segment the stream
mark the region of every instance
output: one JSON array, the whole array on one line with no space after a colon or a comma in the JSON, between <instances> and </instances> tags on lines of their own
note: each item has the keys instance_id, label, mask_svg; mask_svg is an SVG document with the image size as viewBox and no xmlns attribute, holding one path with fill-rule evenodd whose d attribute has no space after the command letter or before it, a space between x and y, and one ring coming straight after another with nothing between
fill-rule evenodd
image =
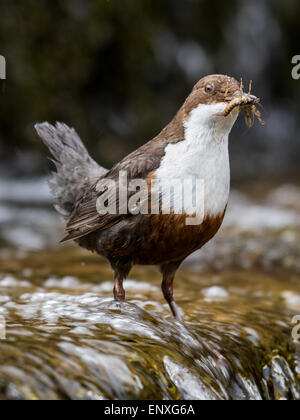
<instances>
[{"instance_id":1,"label":"stream","mask_svg":"<svg viewBox=\"0 0 300 420\"><path fill-rule=\"evenodd\" d=\"M20 400L59 399L97 399L274 400L300 400L300 341L292 335L295 317L300 315L300 189L298 185L287 184L265 187L260 191L251 187L233 191L229 208L224 225L214 240L187 260L178 272L175 283L176 302L184 313L184 324L174 321L160 291L160 273L154 267L135 267L125 284L127 303L115 303L112 298L112 275L108 265L104 259L73 246L59 246L57 243L62 233L62 224L50 205L51 201L44 179L18 182L6 179L0 182L0 399Z\"/></svg>"}]
</instances>

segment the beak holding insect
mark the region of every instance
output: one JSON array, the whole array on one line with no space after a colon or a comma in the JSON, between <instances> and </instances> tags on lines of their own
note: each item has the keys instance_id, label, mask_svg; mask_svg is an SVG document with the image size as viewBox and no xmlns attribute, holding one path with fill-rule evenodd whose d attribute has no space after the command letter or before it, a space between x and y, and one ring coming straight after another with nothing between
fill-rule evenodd
<instances>
[{"instance_id":1,"label":"beak holding insect","mask_svg":"<svg viewBox=\"0 0 300 420\"><path fill-rule=\"evenodd\" d=\"M255 96L251 94L245 94L243 95L245 103L240 104L239 107L239 112L241 112L244 116L246 125L250 128L254 125L255 116L263 127L264 124L264 120L263 122L260 111L257 109L256 105L260 106L263 108L261 104L260 103L260 99Z\"/></svg>"},{"instance_id":2,"label":"beak holding insect","mask_svg":"<svg viewBox=\"0 0 300 420\"><path fill-rule=\"evenodd\" d=\"M225 101L229 102L224 111L221 115L226 117L237 107L239 107L239 112L243 113L245 118L246 125L250 128L254 125L255 116L257 118L261 125L264 125L264 121L262 119L260 111L257 109L256 105L263 107L260 103L260 99L255 96L251 94L252 84L252 80L249 85L249 89L248 93L243 93L243 84L241 79L241 83L239 91L231 98L226 97Z\"/></svg>"}]
</instances>

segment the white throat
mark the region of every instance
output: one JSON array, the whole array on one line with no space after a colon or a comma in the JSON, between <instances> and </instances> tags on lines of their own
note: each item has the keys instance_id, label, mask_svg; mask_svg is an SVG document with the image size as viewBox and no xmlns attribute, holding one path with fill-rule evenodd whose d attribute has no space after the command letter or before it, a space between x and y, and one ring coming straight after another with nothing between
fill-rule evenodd
<instances>
[{"instance_id":1,"label":"white throat","mask_svg":"<svg viewBox=\"0 0 300 420\"><path fill-rule=\"evenodd\" d=\"M180 179L182 183L186 179L194 179L203 180L204 184L204 212L205 216L217 216L223 213L228 202L230 187L230 171L228 147L228 136L238 116L238 108L234 109L231 114L226 117L215 115L223 112L226 105L222 103L208 105L200 104L191 112L188 120L184 123L185 131L185 136L184 140L175 144L168 144L165 150L165 155L162 160L160 166L154 174L162 186L172 180ZM185 212L190 215L193 214L194 206L190 210L185 207Z\"/></svg>"}]
</instances>

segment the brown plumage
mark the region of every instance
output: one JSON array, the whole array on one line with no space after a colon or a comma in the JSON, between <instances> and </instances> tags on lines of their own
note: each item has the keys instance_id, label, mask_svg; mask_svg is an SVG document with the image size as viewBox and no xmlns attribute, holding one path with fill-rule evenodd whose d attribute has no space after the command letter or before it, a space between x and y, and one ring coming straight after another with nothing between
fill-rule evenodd
<instances>
[{"instance_id":1,"label":"brown plumage","mask_svg":"<svg viewBox=\"0 0 300 420\"><path fill-rule=\"evenodd\" d=\"M74 240L81 246L106 257L109 261L115 273L115 286L114 293L115 299L121 301L125 299L125 293L122 284L134 264L160 265L163 275L162 291L177 319L181 318L173 298L173 282L176 271L183 260L194 251L200 248L215 235L222 223L227 206L214 213L206 212L203 221L200 225L186 225L186 214L162 214L161 210L159 214L111 214L99 215L96 205L97 200L103 192L97 189L99 180L108 179L117 181L120 171L126 171L129 179L143 179L147 181L151 194L150 181L156 178L156 171L160 168L166 153L167 146L185 142L185 130L193 111L200 105L206 106L221 104L228 105L228 97L232 98L240 94L240 84L235 79L221 75L213 75L200 79L172 121L154 139L142 146L118 163L109 171L97 165L90 157L76 133L63 124L59 124L55 127L45 123L36 125L38 133L53 154L57 168L57 172L51 182L52 191L56 199L56 208L67 220L66 235L62 242ZM243 101L243 106L254 106L255 97L251 96ZM211 119L230 118L225 116L218 117L214 114ZM240 105L237 100L231 111ZM129 198L134 192L127 191Z\"/></svg>"}]
</instances>

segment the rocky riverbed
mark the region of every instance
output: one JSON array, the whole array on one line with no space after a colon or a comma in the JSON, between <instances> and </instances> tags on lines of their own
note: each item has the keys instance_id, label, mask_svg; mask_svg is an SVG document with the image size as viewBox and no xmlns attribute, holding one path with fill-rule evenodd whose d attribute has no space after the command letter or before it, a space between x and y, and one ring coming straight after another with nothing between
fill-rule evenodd
<instances>
[{"instance_id":1,"label":"rocky riverbed","mask_svg":"<svg viewBox=\"0 0 300 420\"><path fill-rule=\"evenodd\" d=\"M0 182L0 233L1 239L0 264L0 399L281 399L300 399L300 345L292 334L295 316L300 315L300 256L299 188L295 185L281 185L253 194L251 188L233 191L230 205L224 226L218 236L201 251L190 257L178 273L175 288L176 300L185 315L185 324L180 324L172 319L160 292L160 275L155 268L136 267L126 282L127 303L117 304L112 300L111 291L113 286L110 269L103 259L74 247L58 247L57 242L61 233L61 223L50 207L50 199L44 180L9 184L9 180Z\"/></svg>"}]
</instances>

